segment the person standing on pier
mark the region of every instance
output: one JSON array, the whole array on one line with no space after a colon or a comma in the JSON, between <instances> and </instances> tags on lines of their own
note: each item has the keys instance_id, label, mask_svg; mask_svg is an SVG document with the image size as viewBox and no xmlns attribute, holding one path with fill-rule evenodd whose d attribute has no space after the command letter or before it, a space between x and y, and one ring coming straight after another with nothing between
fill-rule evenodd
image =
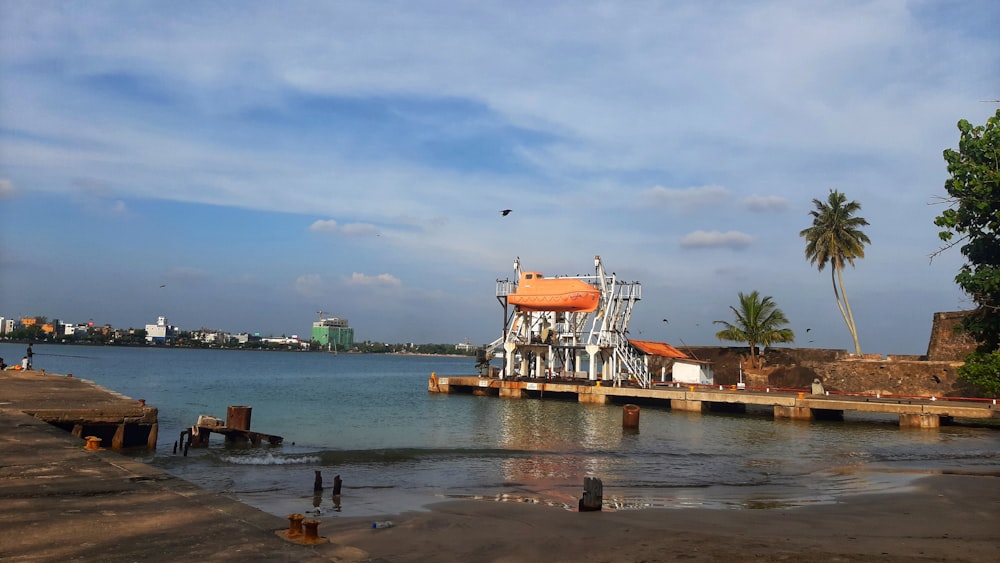
<instances>
[{"instance_id":1,"label":"person standing on pier","mask_svg":"<svg viewBox=\"0 0 1000 563\"><path fill-rule=\"evenodd\" d=\"M27 367L24 369L32 369L33 360L33 356L32 343L29 343L27 349L25 358L27 359Z\"/></svg>"}]
</instances>

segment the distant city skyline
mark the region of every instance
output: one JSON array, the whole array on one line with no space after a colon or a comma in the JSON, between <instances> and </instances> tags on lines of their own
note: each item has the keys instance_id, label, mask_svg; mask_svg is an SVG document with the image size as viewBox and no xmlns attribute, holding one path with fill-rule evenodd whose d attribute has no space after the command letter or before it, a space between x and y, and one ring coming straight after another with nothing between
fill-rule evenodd
<instances>
[{"instance_id":1,"label":"distant city skyline","mask_svg":"<svg viewBox=\"0 0 1000 563\"><path fill-rule=\"evenodd\" d=\"M380 342L492 342L504 323L494 290L518 256L524 268L552 275L591 273L594 254L622 279L643 284L630 327L632 337L684 345L718 345L716 320L730 320L739 291L771 296L797 336L791 347L854 348L836 305L829 273L809 265L800 231L809 226L812 202L836 188L860 204L872 244L844 277L864 353L925 354L935 313L972 308L953 280L964 261L956 248L929 260L942 245L932 220L946 208L944 149L957 147L959 119L981 125L996 109L1000 83L1000 3L990 0L950 3L901 0L739 3L548 2L516 5L488 0L464 6L433 0L417 3L341 1L336 2L142 3L13 2L4 5L0 28L0 311L50 313L120 326L165 314L176 325L303 335L318 310L349 318L358 335Z\"/></svg>"}]
</instances>

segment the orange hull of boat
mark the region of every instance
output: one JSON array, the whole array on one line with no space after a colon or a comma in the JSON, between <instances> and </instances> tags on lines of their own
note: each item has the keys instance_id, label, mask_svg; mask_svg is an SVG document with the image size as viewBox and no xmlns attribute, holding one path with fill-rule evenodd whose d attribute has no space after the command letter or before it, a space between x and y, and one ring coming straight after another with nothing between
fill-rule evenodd
<instances>
[{"instance_id":1,"label":"orange hull of boat","mask_svg":"<svg viewBox=\"0 0 1000 563\"><path fill-rule=\"evenodd\" d=\"M517 291L508 295L508 303L518 306L522 311L590 312L597 310L600 298L600 290L579 279L555 278L547 278L536 272L524 272L521 277Z\"/></svg>"}]
</instances>

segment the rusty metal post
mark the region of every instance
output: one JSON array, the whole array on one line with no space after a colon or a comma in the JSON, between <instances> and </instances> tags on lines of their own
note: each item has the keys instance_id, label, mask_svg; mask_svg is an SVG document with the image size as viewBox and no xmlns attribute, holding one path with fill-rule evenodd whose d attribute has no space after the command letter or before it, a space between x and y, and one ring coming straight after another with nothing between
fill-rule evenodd
<instances>
[{"instance_id":1,"label":"rusty metal post","mask_svg":"<svg viewBox=\"0 0 1000 563\"><path fill-rule=\"evenodd\" d=\"M248 406L228 406L227 411L226 426L231 429L249 431L251 422L252 407Z\"/></svg>"},{"instance_id":2,"label":"rusty metal post","mask_svg":"<svg viewBox=\"0 0 1000 563\"><path fill-rule=\"evenodd\" d=\"M623 428L632 429L638 429L639 425L640 407L633 404L627 404L623 406L623 413L622 424Z\"/></svg>"},{"instance_id":3,"label":"rusty metal post","mask_svg":"<svg viewBox=\"0 0 1000 563\"><path fill-rule=\"evenodd\" d=\"M304 528L305 541L315 541L320 539L318 533L318 526L320 522L319 520L312 519L308 520L304 520L302 524Z\"/></svg>"}]
</instances>

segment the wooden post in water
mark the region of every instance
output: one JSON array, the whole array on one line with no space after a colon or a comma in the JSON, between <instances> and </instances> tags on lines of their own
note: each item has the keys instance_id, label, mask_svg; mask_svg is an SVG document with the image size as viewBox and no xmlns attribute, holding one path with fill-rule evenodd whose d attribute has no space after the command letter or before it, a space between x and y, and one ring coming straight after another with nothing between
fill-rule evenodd
<instances>
[{"instance_id":1,"label":"wooden post in water","mask_svg":"<svg viewBox=\"0 0 1000 563\"><path fill-rule=\"evenodd\" d=\"M322 476L320 470L315 470L314 491L319 492L323 491Z\"/></svg>"},{"instance_id":2,"label":"wooden post in water","mask_svg":"<svg viewBox=\"0 0 1000 563\"><path fill-rule=\"evenodd\" d=\"M602 511L603 495L603 485L601 479L594 477L584 477L584 489L583 496L579 503L578 512L598 511Z\"/></svg>"}]
</instances>

